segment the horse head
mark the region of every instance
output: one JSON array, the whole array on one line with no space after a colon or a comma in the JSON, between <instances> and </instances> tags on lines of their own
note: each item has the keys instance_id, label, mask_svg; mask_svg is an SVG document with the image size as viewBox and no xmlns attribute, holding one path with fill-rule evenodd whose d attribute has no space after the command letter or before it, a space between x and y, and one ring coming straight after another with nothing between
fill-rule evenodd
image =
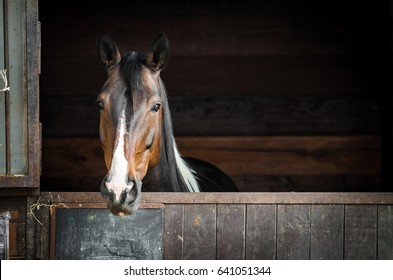
<instances>
[{"instance_id":1,"label":"horse head","mask_svg":"<svg viewBox=\"0 0 393 280\"><path fill-rule=\"evenodd\" d=\"M128 215L134 213L138 207L141 196L142 181L148 170L155 167L159 160L162 143L161 137L162 117L162 91L163 84L160 77L160 73L166 66L169 56L169 41L163 32L153 41L145 54L137 52L131 52L121 55L115 43L106 33L102 33L97 40L97 56L106 69L107 79L101 89L96 102L100 112L100 138L104 152L104 158L107 169L107 173L101 184L101 192L106 201L111 212L116 215Z\"/></svg>"}]
</instances>

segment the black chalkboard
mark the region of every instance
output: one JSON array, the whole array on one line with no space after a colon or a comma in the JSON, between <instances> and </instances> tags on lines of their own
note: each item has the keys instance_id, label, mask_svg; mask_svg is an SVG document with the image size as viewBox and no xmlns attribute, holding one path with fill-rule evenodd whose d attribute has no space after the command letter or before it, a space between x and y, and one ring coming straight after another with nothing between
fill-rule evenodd
<instances>
[{"instance_id":1,"label":"black chalkboard","mask_svg":"<svg viewBox=\"0 0 393 280\"><path fill-rule=\"evenodd\" d=\"M115 216L106 209L56 209L55 218L55 245L54 258L62 260L69 259L77 260L106 259L110 260L131 259L162 259L162 231L163 233L162 209L140 209L133 216L119 217Z\"/></svg>"}]
</instances>

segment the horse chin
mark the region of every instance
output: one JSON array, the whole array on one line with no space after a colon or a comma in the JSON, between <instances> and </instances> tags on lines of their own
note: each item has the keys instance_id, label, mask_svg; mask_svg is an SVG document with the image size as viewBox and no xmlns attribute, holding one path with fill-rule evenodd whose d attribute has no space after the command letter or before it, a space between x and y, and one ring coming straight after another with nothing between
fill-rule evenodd
<instances>
[{"instance_id":1,"label":"horse chin","mask_svg":"<svg viewBox=\"0 0 393 280\"><path fill-rule=\"evenodd\" d=\"M122 192L119 199L117 201L115 194L112 190L108 190L105 183L107 178L104 178L101 184L101 193L107 203L107 206L111 213L117 216L126 216L134 214L137 210L140 202L141 196L142 190L141 192L142 185L142 181L136 181L130 190L128 187L124 190Z\"/></svg>"}]
</instances>

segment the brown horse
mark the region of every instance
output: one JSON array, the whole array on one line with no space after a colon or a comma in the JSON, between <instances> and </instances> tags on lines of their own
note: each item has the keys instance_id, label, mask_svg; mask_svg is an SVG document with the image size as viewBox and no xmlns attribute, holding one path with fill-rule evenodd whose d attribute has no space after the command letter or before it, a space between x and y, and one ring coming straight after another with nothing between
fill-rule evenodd
<instances>
[{"instance_id":1,"label":"brown horse","mask_svg":"<svg viewBox=\"0 0 393 280\"><path fill-rule=\"evenodd\" d=\"M100 111L100 137L103 149L106 166L108 171L101 184L101 192L106 201L111 212L116 215L126 215L134 213L138 206L141 197L142 185L144 191L187 192L212 191L236 191L236 187L230 178L215 166L200 160L180 157L173 135L171 119L166 90L163 82L160 77L161 71L165 69L169 58L169 42L164 33L159 34L149 47L146 54L131 51L121 56L116 45L107 33L102 33L97 39L97 50L98 58L105 67L107 72L107 79L103 86L96 102Z\"/></svg>"}]
</instances>

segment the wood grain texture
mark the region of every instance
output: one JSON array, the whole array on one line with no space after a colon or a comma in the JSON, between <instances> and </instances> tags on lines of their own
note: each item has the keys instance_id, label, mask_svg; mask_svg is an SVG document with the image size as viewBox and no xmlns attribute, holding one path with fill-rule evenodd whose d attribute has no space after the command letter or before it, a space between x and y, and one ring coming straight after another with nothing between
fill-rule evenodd
<instances>
[{"instance_id":1,"label":"wood grain texture","mask_svg":"<svg viewBox=\"0 0 393 280\"><path fill-rule=\"evenodd\" d=\"M310 259L323 260L339 260L343 259L344 231L344 205L311 205L311 230L310 253Z\"/></svg>"},{"instance_id":2,"label":"wood grain texture","mask_svg":"<svg viewBox=\"0 0 393 280\"><path fill-rule=\"evenodd\" d=\"M168 65L161 75L169 95L236 95L245 96L249 95L298 96L310 95L315 96L373 96L370 92L372 86L368 79L363 79L364 71L356 62L357 58L349 56L241 56L235 57L222 55L217 57L207 56L200 57L190 56L171 57ZM44 86L41 90L43 95L59 96L86 95L92 96L97 95L106 78L106 74L95 57L95 44L91 49L94 57L80 57L64 59L60 58L42 58L42 82ZM56 74L60 72L73 72L65 78L61 75Z\"/></svg>"},{"instance_id":3,"label":"wood grain texture","mask_svg":"<svg viewBox=\"0 0 393 280\"><path fill-rule=\"evenodd\" d=\"M241 191L378 191L380 170L380 139L376 136L264 136L258 137L176 137L180 152L184 155L202 159L213 163L233 178ZM98 138L53 138L43 140L43 173L41 179L41 186L44 190L81 191L99 191L99 186L106 173L101 145Z\"/></svg>"},{"instance_id":4,"label":"wood grain texture","mask_svg":"<svg viewBox=\"0 0 393 280\"><path fill-rule=\"evenodd\" d=\"M142 192L141 203L178 204L183 204L185 205L194 204L198 205L203 204L276 204L290 205L292 204L299 205L321 204L328 205L334 204L343 205L393 205L393 193L365 193L317 192L282 192L238 193L192 193L170 192ZM105 204L105 201L100 192L44 192L40 195L43 197L52 196L58 198L60 202L71 203L83 203L90 202Z\"/></svg>"},{"instance_id":5,"label":"wood grain texture","mask_svg":"<svg viewBox=\"0 0 393 280\"><path fill-rule=\"evenodd\" d=\"M332 175L339 174L378 175L380 171L379 138L367 136L325 136L271 137L264 137L177 137L180 152L185 156L196 157L210 162L218 166L230 175ZM98 139L65 139L50 139L44 141L43 177L85 177L91 174L102 174L102 177L106 173L103 158L103 152Z\"/></svg>"},{"instance_id":6,"label":"wood grain texture","mask_svg":"<svg viewBox=\"0 0 393 280\"><path fill-rule=\"evenodd\" d=\"M247 205L246 236L246 259L251 260L271 260L276 259L276 243L277 217L277 205L265 205Z\"/></svg>"},{"instance_id":7,"label":"wood grain texture","mask_svg":"<svg viewBox=\"0 0 393 280\"><path fill-rule=\"evenodd\" d=\"M379 205L378 208L378 259L393 260L393 205Z\"/></svg>"},{"instance_id":8,"label":"wood grain texture","mask_svg":"<svg viewBox=\"0 0 393 280\"><path fill-rule=\"evenodd\" d=\"M296 259L299 260L305 260L310 258L310 205L278 205L277 214L277 259L286 260Z\"/></svg>"},{"instance_id":9,"label":"wood grain texture","mask_svg":"<svg viewBox=\"0 0 393 280\"><path fill-rule=\"evenodd\" d=\"M163 255L163 259L172 260L179 260L183 259L183 251L184 229L184 205L166 205L164 212L164 232Z\"/></svg>"},{"instance_id":10,"label":"wood grain texture","mask_svg":"<svg viewBox=\"0 0 393 280\"><path fill-rule=\"evenodd\" d=\"M341 39L340 35L331 30L325 29L315 33L315 26L293 26L285 15L277 16L267 16L247 14L209 15L203 14L195 15L165 15L161 9L156 15L149 14L133 16L128 15L119 15L120 11L116 10L112 14L100 15L85 15L73 16L73 21L69 21L68 25L62 24L63 16L53 16L44 18L43 32L47 33L44 55L50 57L58 57L71 58L75 56L75 49L79 49L80 56L95 56L94 50L92 50L97 34L105 30L115 39L119 47L123 51L135 50L144 51L160 30L164 30L171 42L171 51L173 56L216 56L220 55L235 56L302 55L337 55L350 54L348 48L352 42L350 38ZM132 26L133 28L124 36L123 26ZM67 40L69 45L55 45L60 40ZM314 37L310 38L312 32ZM78 42L74 41L78 38Z\"/></svg>"},{"instance_id":11,"label":"wood grain texture","mask_svg":"<svg viewBox=\"0 0 393 280\"><path fill-rule=\"evenodd\" d=\"M164 234L163 257L171 259L226 259L231 258L260 259L366 259L392 259L391 253L392 215L393 195L388 193L225 193L143 193L142 205L160 205L164 210ZM68 204L71 208L90 209L105 208L105 203L100 193L42 193L42 199L53 197Z\"/></svg>"},{"instance_id":12,"label":"wood grain texture","mask_svg":"<svg viewBox=\"0 0 393 280\"><path fill-rule=\"evenodd\" d=\"M377 205L345 205L345 231L344 236L345 240L344 247L344 259L359 259L368 260L377 258Z\"/></svg>"},{"instance_id":13,"label":"wood grain texture","mask_svg":"<svg viewBox=\"0 0 393 280\"><path fill-rule=\"evenodd\" d=\"M241 205L237 204L233 205L227 204L217 205L217 259L222 260L232 260L245 259L245 205Z\"/></svg>"},{"instance_id":14,"label":"wood grain texture","mask_svg":"<svg viewBox=\"0 0 393 280\"><path fill-rule=\"evenodd\" d=\"M186 205L184 211L184 224L183 255L184 259L194 260L195 259L203 259L207 260L212 259L216 259L216 245L217 247L216 238L217 240L216 231L216 205L212 204L202 205L195 204L193 205Z\"/></svg>"},{"instance_id":15,"label":"wood grain texture","mask_svg":"<svg viewBox=\"0 0 393 280\"><path fill-rule=\"evenodd\" d=\"M274 135L280 136L305 135L378 135L380 127L380 120L378 100L371 98L363 98L339 97L335 98L307 97L282 97L269 95L249 96L228 95L224 96L170 96L170 105L174 127L175 136L251 136ZM84 96L49 96L42 98L41 102L44 138L75 137L98 137L99 113L95 104L96 96Z\"/></svg>"},{"instance_id":16,"label":"wood grain texture","mask_svg":"<svg viewBox=\"0 0 393 280\"><path fill-rule=\"evenodd\" d=\"M387 3L360 4L354 1L330 1L320 5L307 1L300 1L295 4L291 1L263 1L251 2L242 0L222 1L168 1L164 3L154 0L147 2L114 1L111 5L89 0L85 0L86 4L82 6L72 2L54 4L50 1L42 0L40 4L40 18L43 22L43 31L48 34L47 52L53 55L72 56L76 49L82 49L83 54L87 54L92 45L94 46L96 34L105 29L117 39L120 46L127 49L131 47L137 50L145 50L152 37L159 31L165 31L178 48L173 50L173 55L188 55L206 53L230 53L238 55L254 53L263 54L297 55L306 53L311 55L328 54L358 53L369 49L376 50L383 29L388 27L383 25L384 13ZM70 43L70 47L54 44L62 39ZM361 15L367 15L368 21ZM353 13L355 6L357 13Z\"/></svg>"}]
</instances>

